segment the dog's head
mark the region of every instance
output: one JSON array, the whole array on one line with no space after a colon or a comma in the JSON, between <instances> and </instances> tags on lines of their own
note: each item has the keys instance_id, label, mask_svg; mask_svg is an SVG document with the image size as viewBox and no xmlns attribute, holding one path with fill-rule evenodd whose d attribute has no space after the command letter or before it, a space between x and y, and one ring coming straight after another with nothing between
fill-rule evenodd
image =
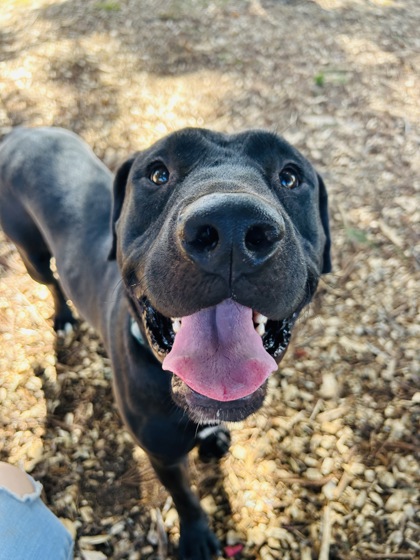
<instances>
[{"instance_id":1,"label":"dog's head","mask_svg":"<svg viewBox=\"0 0 420 560\"><path fill-rule=\"evenodd\" d=\"M285 354L294 324L300 312L314 295L320 274L330 271L330 242L326 191L322 180L308 161L295 149L277 135L261 131L250 131L235 135L224 135L201 129L185 129L170 135L124 163L117 173L114 185L114 202L112 218L113 242L110 258L117 258L128 295L139 325L157 359L161 361L163 369L172 372L172 389L175 402L187 409L194 421L241 420L260 407L264 399L267 379Z\"/></svg>"}]
</instances>

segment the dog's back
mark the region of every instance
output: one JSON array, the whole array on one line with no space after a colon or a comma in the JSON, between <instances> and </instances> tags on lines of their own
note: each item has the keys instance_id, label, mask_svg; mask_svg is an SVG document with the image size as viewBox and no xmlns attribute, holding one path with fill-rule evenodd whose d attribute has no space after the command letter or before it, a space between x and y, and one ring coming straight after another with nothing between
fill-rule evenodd
<instances>
[{"instance_id":1,"label":"dog's back","mask_svg":"<svg viewBox=\"0 0 420 560\"><path fill-rule=\"evenodd\" d=\"M33 129L17 128L5 137L0 147L0 223L7 236L15 243L31 275L34 279L50 286L53 281L48 269L51 256L55 257L58 272L63 281L64 292L85 315L88 320L101 330L100 319L97 311L103 301L109 297L107 291L118 282L118 271L114 263L108 262L107 257L111 244L109 229L111 206L111 194L112 174L96 157L88 146L75 134L59 128L43 128ZM87 289L86 282L96 282L95 289ZM92 269L90 274L85 274L88 267Z\"/></svg>"}]
</instances>

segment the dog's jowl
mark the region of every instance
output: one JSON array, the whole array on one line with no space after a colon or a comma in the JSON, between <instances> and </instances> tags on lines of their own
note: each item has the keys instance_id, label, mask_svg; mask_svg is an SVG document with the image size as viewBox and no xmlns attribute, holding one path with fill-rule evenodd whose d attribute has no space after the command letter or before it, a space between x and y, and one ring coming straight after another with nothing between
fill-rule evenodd
<instances>
[{"instance_id":1,"label":"dog's jowl","mask_svg":"<svg viewBox=\"0 0 420 560\"><path fill-rule=\"evenodd\" d=\"M239 421L258 410L265 398L268 377L274 372L285 353L298 316L314 295L320 275L330 270L327 196L324 184L308 161L294 148L274 134L257 130L229 136L200 129L185 129L167 136L146 150L135 154L120 167L112 184L112 175L78 136L61 129L20 129L8 134L0 148L0 220L5 233L14 242L32 278L50 287L55 303L55 330L64 330L75 321L65 300L70 297L79 313L99 331L113 365L115 394L121 414L137 442L145 449L156 472L172 496L179 514L181 533L179 552L181 559L206 560L212 558L220 547L188 482L187 453L198 443L203 454L221 455L229 448L225 429L208 430L224 421ZM50 258L54 256L60 281L50 271Z\"/></svg>"}]
</instances>

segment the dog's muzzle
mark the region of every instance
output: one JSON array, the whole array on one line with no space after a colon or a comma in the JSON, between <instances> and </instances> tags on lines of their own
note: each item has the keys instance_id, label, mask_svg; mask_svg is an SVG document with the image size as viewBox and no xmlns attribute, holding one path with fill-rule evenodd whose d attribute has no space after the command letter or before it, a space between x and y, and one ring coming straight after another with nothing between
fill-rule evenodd
<instances>
[{"instance_id":1,"label":"dog's muzzle","mask_svg":"<svg viewBox=\"0 0 420 560\"><path fill-rule=\"evenodd\" d=\"M222 297L212 305L206 305L191 313L182 313L176 317L168 317L158 311L144 295L135 302L143 321L145 334L156 356L162 363L163 369L173 374L172 385L174 401L189 410L196 420L202 423L220 420L241 420L262 405L266 389L266 381L286 352L293 326L299 313L299 303L292 307L278 320L265 316L259 311L258 297L252 297L256 307L243 291L241 280L258 285L258 279L268 273L284 248L286 232L285 220L278 209L256 194L237 192L218 192L202 196L185 206L177 215L174 241L178 247L179 261L175 264L191 271L191 283L185 286L185 299L189 290L198 290L194 280L201 275L201 291L205 301L213 282L224 285Z\"/></svg>"}]
</instances>

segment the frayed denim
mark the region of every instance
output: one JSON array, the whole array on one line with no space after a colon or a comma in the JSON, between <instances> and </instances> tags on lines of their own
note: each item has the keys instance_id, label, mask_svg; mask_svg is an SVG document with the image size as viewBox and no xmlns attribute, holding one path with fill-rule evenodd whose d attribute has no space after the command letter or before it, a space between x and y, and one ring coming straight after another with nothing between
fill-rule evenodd
<instances>
[{"instance_id":1,"label":"frayed denim","mask_svg":"<svg viewBox=\"0 0 420 560\"><path fill-rule=\"evenodd\" d=\"M68 531L58 519L46 506L42 501L40 497L42 485L27 474L35 490L31 493L19 496L0 485L0 560L71 560L73 556L73 541Z\"/></svg>"}]
</instances>

